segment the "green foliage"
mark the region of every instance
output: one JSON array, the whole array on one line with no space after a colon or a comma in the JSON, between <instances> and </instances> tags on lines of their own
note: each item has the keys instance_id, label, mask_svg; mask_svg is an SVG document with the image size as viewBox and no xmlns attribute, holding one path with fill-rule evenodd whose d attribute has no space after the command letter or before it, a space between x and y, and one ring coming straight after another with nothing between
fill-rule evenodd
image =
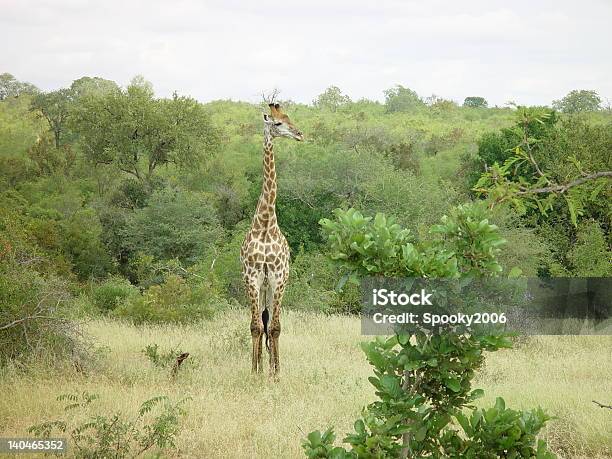
<instances>
[{"instance_id":1,"label":"green foliage","mask_svg":"<svg viewBox=\"0 0 612 459\"><path fill-rule=\"evenodd\" d=\"M33 84L19 81L11 73L2 73L0 76L0 101L10 98L14 98L26 94L35 94L39 91Z\"/></svg>"},{"instance_id":2,"label":"green foliage","mask_svg":"<svg viewBox=\"0 0 612 459\"><path fill-rule=\"evenodd\" d=\"M211 317L222 302L208 284L189 285L182 277L171 274L159 285L154 285L145 290L142 295L130 297L114 309L113 315L130 321L136 324L147 323L194 323Z\"/></svg>"},{"instance_id":3,"label":"green foliage","mask_svg":"<svg viewBox=\"0 0 612 459\"><path fill-rule=\"evenodd\" d=\"M91 91L83 95L73 111L71 121L73 129L80 133L80 143L87 158L95 164L114 164L119 170L132 175L139 180L149 181L158 167L172 163L179 167L189 167L197 161L214 151L218 144L218 134L211 124L209 116L203 106L193 99L175 94L172 99L156 99L150 86L145 81L133 81L126 90L109 88L103 91Z\"/></svg>"},{"instance_id":4,"label":"green foliage","mask_svg":"<svg viewBox=\"0 0 612 459\"><path fill-rule=\"evenodd\" d=\"M160 368L167 368L176 363L176 358L184 352L177 348L172 348L165 351L161 351L157 343L148 345L143 349L141 351L154 366Z\"/></svg>"},{"instance_id":5,"label":"green foliage","mask_svg":"<svg viewBox=\"0 0 612 459\"><path fill-rule=\"evenodd\" d=\"M474 190L489 198L494 206L509 201L522 216L526 225L535 228L540 236L545 239L553 252L553 256L541 269L550 274L564 275L577 272L567 255L579 236L577 227L582 221L595 220L605 233L609 233L609 221L612 214L610 176L612 168L612 156L608 154L612 146L612 131L607 125L588 123L585 119L575 118L561 120L557 114L547 109L518 107L516 126L496 132L485 134L479 141L479 164L474 167L479 178L475 183Z\"/></svg>"},{"instance_id":6,"label":"green foliage","mask_svg":"<svg viewBox=\"0 0 612 459\"><path fill-rule=\"evenodd\" d=\"M111 414L89 414L87 421L71 426L67 420L46 421L28 428L28 433L46 438L52 437L52 433L68 434L70 439L70 447L75 458L136 457L148 452L156 451L157 456L176 447L175 440L180 431L179 422L186 412L183 406L187 399L182 399L173 404L167 396L156 396L142 403L137 413L131 416L118 412ZM84 392L80 394L67 394L57 397L58 401L68 402L64 411L74 411L89 412L99 395Z\"/></svg>"},{"instance_id":7,"label":"green foliage","mask_svg":"<svg viewBox=\"0 0 612 459\"><path fill-rule=\"evenodd\" d=\"M485 351L491 351L510 346L510 341L503 336L435 335L418 334L413 336L397 335L386 339L380 338L361 346L374 370L374 375L368 379L375 388L378 399L364 409L362 417L354 423L355 431L342 440L350 445L350 450L334 446L335 435L331 427L323 434L317 431L311 432L302 444L308 458L376 458L423 457L450 458L474 457L554 458L543 440L535 440L549 418L540 408L525 412L508 409L500 397L492 408L478 410L471 404L485 393L480 389L472 389L471 382L476 370L482 366ZM463 430L461 434L454 429L453 418ZM463 413L466 409L472 412L469 418Z\"/></svg>"},{"instance_id":8,"label":"green foliage","mask_svg":"<svg viewBox=\"0 0 612 459\"><path fill-rule=\"evenodd\" d=\"M483 207L479 205L464 205L458 207L448 216L442 217L441 224L432 226L430 232L442 237L432 242L417 242L410 236L410 231L397 224L394 219L379 213L375 218L365 217L354 209L343 211L339 209L334 211L337 220L321 219L321 225L329 243L332 259L339 261L349 272L364 275L444 277L457 277L462 274L486 274L502 272L496 258L504 241L498 234L496 226L490 224L486 218Z\"/></svg>"},{"instance_id":9,"label":"green foliage","mask_svg":"<svg viewBox=\"0 0 612 459\"><path fill-rule=\"evenodd\" d=\"M63 358L77 356L83 351L78 330L67 318L64 303L71 299L66 284L54 277L44 277L35 271L17 263L6 262L5 258L1 259L0 274L0 367L11 361L25 361L32 358L49 357L57 361Z\"/></svg>"},{"instance_id":10,"label":"green foliage","mask_svg":"<svg viewBox=\"0 0 612 459\"><path fill-rule=\"evenodd\" d=\"M556 457L547 450L546 442L540 439L535 443L535 438L550 418L539 408L524 412L506 408L504 400L499 396L493 407L486 409L474 410L469 418L459 411L454 416L469 441L462 443L461 438L454 432L450 433L442 440L445 454L451 457L496 458L500 457L529 458L547 459Z\"/></svg>"},{"instance_id":11,"label":"green foliage","mask_svg":"<svg viewBox=\"0 0 612 459\"><path fill-rule=\"evenodd\" d=\"M581 224L577 230L577 239L576 244L569 250L568 259L575 275L583 277L608 277L612 276L612 251L598 222L594 221L589 221Z\"/></svg>"},{"instance_id":12,"label":"green foliage","mask_svg":"<svg viewBox=\"0 0 612 459\"><path fill-rule=\"evenodd\" d=\"M334 446L335 435L330 428L323 435L318 431L311 432L302 445L308 457L366 458L423 457L534 457L552 457L543 441L536 442L536 437L548 418L540 409L526 413L506 409L500 397L494 408L478 412L471 402L484 395L482 389L472 389L471 380L484 361L484 353L512 346L507 336L447 333L433 334L420 331L410 335L398 334L386 339L379 337L361 346L375 373L368 379L375 388L378 399L366 407L354 426L355 431L343 439L350 445L350 450ZM382 214L369 219L353 209L335 211L336 221L324 219L321 223L330 247L330 256L358 276L377 275L387 277L417 276L430 277L494 276L502 270L496 258L504 241L499 235L497 226L489 224L483 205L460 205L442 219L442 223L430 229L442 237L427 244L416 244L407 231ZM451 424L454 417L465 430L460 436ZM468 408L474 412L470 423L462 412Z\"/></svg>"},{"instance_id":13,"label":"green foliage","mask_svg":"<svg viewBox=\"0 0 612 459\"><path fill-rule=\"evenodd\" d=\"M478 96L471 96L465 98L463 104L464 107L479 108L486 108L488 107L488 103L485 98Z\"/></svg>"},{"instance_id":14,"label":"green foliage","mask_svg":"<svg viewBox=\"0 0 612 459\"><path fill-rule=\"evenodd\" d=\"M574 113L590 111L596 111L601 109L601 99L595 90L572 90L563 99L553 101L553 107L557 110L567 113Z\"/></svg>"},{"instance_id":15,"label":"green foliage","mask_svg":"<svg viewBox=\"0 0 612 459\"><path fill-rule=\"evenodd\" d=\"M78 357L84 349L79 338L79 331L67 317L68 305L71 301L70 284L66 279L70 271L66 260L54 253L55 235L45 230L39 235L38 230L45 221L24 215L23 210L26 203L21 195L13 192L2 193L0 212L0 367L11 360L23 361L35 357L50 357L56 360L67 357Z\"/></svg>"},{"instance_id":16,"label":"green foliage","mask_svg":"<svg viewBox=\"0 0 612 459\"><path fill-rule=\"evenodd\" d=\"M84 280L90 277L98 278L103 277L113 270L113 264L110 257L101 241L102 228L95 212L91 209L85 209L74 214L60 225L62 235L61 250L71 262L73 270L80 279Z\"/></svg>"},{"instance_id":17,"label":"green foliage","mask_svg":"<svg viewBox=\"0 0 612 459\"><path fill-rule=\"evenodd\" d=\"M206 195L182 190L166 188L155 192L149 198L146 207L137 209L126 215L125 224L116 231L109 243L117 247L119 252L131 258L140 252L150 255L158 260L168 260L177 258L186 265L192 264L223 235L213 208L209 203Z\"/></svg>"},{"instance_id":18,"label":"green foliage","mask_svg":"<svg viewBox=\"0 0 612 459\"><path fill-rule=\"evenodd\" d=\"M62 144L62 138L65 133L67 121L70 114L71 104L74 97L73 91L67 88L64 88L54 91L39 93L35 95L32 101L32 110L39 112L47 122L55 140L55 147L59 149Z\"/></svg>"},{"instance_id":19,"label":"green foliage","mask_svg":"<svg viewBox=\"0 0 612 459\"><path fill-rule=\"evenodd\" d=\"M414 91L401 85L396 85L395 87L383 91L385 98L385 105L387 113L402 112L409 112L424 107L425 104L417 93Z\"/></svg>"},{"instance_id":20,"label":"green foliage","mask_svg":"<svg viewBox=\"0 0 612 459\"><path fill-rule=\"evenodd\" d=\"M321 94L313 101L313 105L318 108L335 112L340 108L347 105L352 102L349 96L343 94L339 87L334 86L330 86Z\"/></svg>"},{"instance_id":21,"label":"green foliage","mask_svg":"<svg viewBox=\"0 0 612 459\"><path fill-rule=\"evenodd\" d=\"M89 77L85 76L73 81L70 87L71 90L74 94L77 100L83 97L92 96L101 96L110 93L119 89L118 85L113 81L98 77Z\"/></svg>"},{"instance_id":22,"label":"green foliage","mask_svg":"<svg viewBox=\"0 0 612 459\"><path fill-rule=\"evenodd\" d=\"M112 277L98 284L94 284L91 295L91 298L94 305L101 313L110 313L120 304L132 297L138 294L138 290L134 287L126 280L120 277Z\"/></svg>"},{"instance_id":23,"label":"green foliage","mask_svg":"<svg viewBox=\"0 0 612 459\"><path fill-rule=\"evenodd\" d=\"M344 305L340 293L335 291L333 267L329 260L320 253L307 253L302 249L296 255L291 266L290 278L293 280L288 285L283 298L283 304L288 308L299 310L305 310L325 312L331 312L341 309L350 310L350 306Z\"/></svg>"}]
</instances>

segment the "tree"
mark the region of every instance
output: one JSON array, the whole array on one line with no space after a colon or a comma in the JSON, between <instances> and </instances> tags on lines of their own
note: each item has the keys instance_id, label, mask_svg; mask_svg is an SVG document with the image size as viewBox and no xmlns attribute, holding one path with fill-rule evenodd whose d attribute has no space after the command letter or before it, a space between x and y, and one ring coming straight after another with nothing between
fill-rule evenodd
<instances>
[{"instance_id":1,"label":"tree","mask_svg":"<svg viewBox=\"0 0 612 459\"><path fill-rule=\"evenodd\" d=\"M342 94L342 91L336 86L330 86L312 102L315 107L325 109L334 112L339 108L348 104L352 102L349 96Z\"/></svg>"},{"instance_id":2,"label":"tree","mask_svg":"<svg viewBox=\"0 0 612 459\"><path fill-rule=\"evenodd\" d=\"M406 112L425 106L425 104L416 92L408 88L406 88L400 85L396 85L395 87L383 91L385 98L386 112Z\"/></svg>"},{"instance_id":3,"label":"tree","mask_svg":"<svg viewBox=\"0 0 612 459\"><path fill-rule=\"evenodd\" d=\"M221 237L223 233L214 210L208 201L207 195L165 188L152 194L146 207L139 209L128 215L125 226L118 231L118 240L115 245L121 247L121 251L133 257L139 252L152 256L157 260L169 260L177 258L183 263L192 264L205 254L207 250Z\"/></svg>"},{"instance_id":4,"label":"tree","mask_svg":"<svg viewBox=\"0 0 612 459\"><path fill-rule=\"evenodd\" d=\"M40 93L35 96L32 102L32 110L38 110L47 121L55 139L55 145L58 149L61 144L61 138L65 130L67 120L69 116L71 104L74 98L74 92L68 88L63 88L55 91Z\"/></svg>"},{"instance_id":5,"label":"tree","mask_svg":"<svg viewBox=\"0 0 612 459\"><path fill-rule=\"evenodd\" d=\"M140 181L149 183L158 166L173 163L179 167L192 166L206 154L216 150L219 138L204 107L192 98L179 96L175 93L171 99L156 99L150 84L141 79L135 79L125 90L118 88L90 93L80 99L75 106L72 122L74 129L80 133L80 142L87 158L96 164L114 164L118 169L135 177Z\"/></svg>"},{"instance_id":6,"label":"tree","mask_svg":"<svg viewBox=\"0 0 612 459\"><path fill-rule=\"evenodd\" d=\"M466 97L464 100L463 106L465 107L482 108L486 108L488 107L488 103L485 98L478 96L469 96L471 97Z\"/></svg>"},{"instance_id":7,"label":"tree","mask_svg":"<svg viewBox=\"0 0 612 459\"><path fill-rule=\"evenodd\" d=\"M22 94L35 94L39 91L33 84L25 82L21 82L16 79L12 74L8 73L0 74L0 100L4 100L10 97L17 97Z\"/></svg>"},{"instance_id":8,"label":"tree","mask_svg":"<svg viewBox=\"0 0 612 459\"><path fill-rule=\"evenodd\" d=\"M585 215L585 208L591 204L597 204L602 199L608 203L611 190L609 181L612 177L612 162L609 152L609 147L612 143L609 127L588 128L578 121L560 131L554 130L554 123L550 124L550 119L554 117L554 112L541 112L542 109L519 107L516 126L510 131L515 137L516 143L504 151L507 155L504 161L496 162L484 172L473 190L491 198L492 205L506 201L512 203L523 214L529 209L535 210L545 217L549 211L559 212L555 207L556 201L562 198L566 202L572 225L577 226L579 216ZM580 129L580 135L574 134L576 128ZM539 130L534 132L533 126L539 126ZM548 125L548 132L541 130Z\"/></svg>"},{"instance_id":9,"label":"tree","mask_svg":"<svg viewBox=\"0 0 612 459\"><path fill-rule=\"evenodd\" d=\"M573 90L562 99L553 101L553 108L554 108L565 113L575 113L587 111L596 111L601 109L601 99L595 90Z\"/></svg>"},{"instance_id":10,"label":"tree","mask_svg":"<svg viewBox=\"0 0 612 459\"><path fill-rule=\"evenodd\" d=\"M89 77L85 76L73 81L70 88L74 93L76 99L90 95L103 95L118 89L118 85L114 81L105 79L98 77Z\"/></svg>"}]
</instances>

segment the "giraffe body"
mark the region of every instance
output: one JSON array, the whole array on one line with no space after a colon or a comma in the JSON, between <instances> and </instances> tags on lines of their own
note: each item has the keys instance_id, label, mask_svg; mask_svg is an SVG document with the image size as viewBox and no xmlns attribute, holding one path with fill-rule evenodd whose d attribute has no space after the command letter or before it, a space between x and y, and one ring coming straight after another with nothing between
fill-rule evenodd
<instances>
[{"instance_id":1,"label":"giraffe body","mask_svg":"<svg viewBox=\"0 0 612 459\"><path fill-rule=\"evenodd\" d=\"M280 309L284 292L289 275L289 246L277 223L275 204L277 191L276 176L272 141L276 137L289 137L302 141L302 134L292 125L287 116L282 113L277 105L270 104L272 116L264 115L264 137L263 180L262 191L252 223L241 248L240 258L244 283L251 308L252 372L262 372L262 337L266 329L269 342L270 376L276 376L279 371L279 349L278 342L281 330L280 321ZM264 324L262 316L265 310L269 315L269 324Z\"/></svg>"}]
</instances>

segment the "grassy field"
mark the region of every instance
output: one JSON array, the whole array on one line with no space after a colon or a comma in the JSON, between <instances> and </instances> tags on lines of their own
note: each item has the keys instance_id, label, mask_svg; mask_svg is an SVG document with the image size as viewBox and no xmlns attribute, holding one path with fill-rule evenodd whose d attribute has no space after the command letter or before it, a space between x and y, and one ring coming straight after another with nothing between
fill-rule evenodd
<instances>
[{"instance_id":1,"label":"grassy field","mask_svg":"<svg viewBox=\"0 0 612 459\"><path fill-rule=\"evenodd\" d=\"M250 339L246 310L224 312L211 321L198 326L137 327L113 321L95 320L85 325L85 331L102 349L99 360L83 373L70 369L63 371L40 368L7 368L0 376L0 437L25 435L27 427L41 421L66 417L62 403L55 400L59 394L85 391L100 394L94 412L107 414L119 410L134 414L143 400L163 394L176 398L191 396L178 440L176 457L271 458L303 457L300 443L306 432L334 425L340 437L349 431L362 406L374 399L373 391L367 380L371 370L357 344L361 341L359 320L355 318L287 312L282 316L281 355L281 380L277 383L270 382L266 376L251 376L250 371ZM610 404L612 395L612 337L570 337L536 337L516 349L490 354L475 386L485 388L486 396L480 404L490 404L496 396L503 396L510 407L527 408L540 405L557 418L549 423L545 436L559 457L574 458L612 457L612 411L596 407L590 400ZM157 343L162 350L177 347L192 354L174 381L167 370L154 367L141 351L146 345Z\"/></svg>"}]
</instances>

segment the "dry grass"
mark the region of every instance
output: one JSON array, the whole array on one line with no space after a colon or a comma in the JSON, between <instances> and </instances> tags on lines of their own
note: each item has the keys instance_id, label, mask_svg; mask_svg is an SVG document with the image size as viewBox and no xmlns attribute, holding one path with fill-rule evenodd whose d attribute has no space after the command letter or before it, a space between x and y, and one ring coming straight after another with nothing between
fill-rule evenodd
<instances>
[{"instance_id":1,"label":"dry grass","mask_svg":"<svg viewBox=\"0 0 612 459\"><path fill-rule=\"evenodd\" d=\"M108 347L97 366L84 374L73 371L20 371L10 368L0 376L0 436L24 435L28 426L41 421L66 416L56 396L63 393L87 391L99 394L98 412L135 412L142 401L155 395L165 394L174 398L191 397L178 441L179 457L199 457L276 458L303 457L300 444L305 432L334 425L340 437L349 431L361 408L373 399L373 392L367 380L371 371L358 345L362 338L358 319L291 312L283 313L281 343L281 380L277 383L270 382L266 376L250 375L250 338L246 311L227 311L209 323L198 326L135 327L118 322L95 320L86 327L99 344ZM612 337L538 337L517 349L490 354L477 386L486 389L488 405L497 394L503 396L511 407L529 408L539 404L558 418L551 422L545 436L561 457L612 457L612 411L596 407L590 400L612 403ZM175 381L169 377L169 370L156 368L139 351L152 342L166 349L176 347L192 353Z\"/></svg>"}]
</instances>

